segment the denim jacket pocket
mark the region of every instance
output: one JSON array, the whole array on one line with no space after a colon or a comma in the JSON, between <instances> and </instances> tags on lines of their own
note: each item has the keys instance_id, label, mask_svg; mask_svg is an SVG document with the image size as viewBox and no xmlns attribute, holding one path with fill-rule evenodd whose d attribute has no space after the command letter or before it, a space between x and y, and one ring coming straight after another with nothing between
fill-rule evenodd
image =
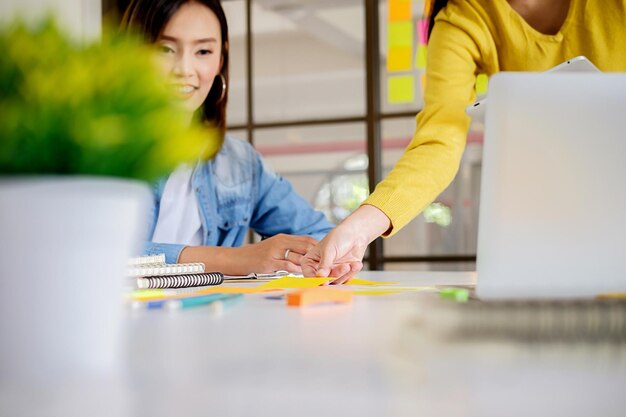
<instances>
[{"instance_id":1,"label":"denim jacket pocket","mask_svg":"<svg viewBox=\"0 0 626 417\"><path fill-rule=\"evenodd\" d=\"M235 202L231 202L228 204L219 204L218 209L218 229L227 230L243 227L248 228L250 221L250 201L243 201L242 200Z\"/></svg>"}]
</instances>

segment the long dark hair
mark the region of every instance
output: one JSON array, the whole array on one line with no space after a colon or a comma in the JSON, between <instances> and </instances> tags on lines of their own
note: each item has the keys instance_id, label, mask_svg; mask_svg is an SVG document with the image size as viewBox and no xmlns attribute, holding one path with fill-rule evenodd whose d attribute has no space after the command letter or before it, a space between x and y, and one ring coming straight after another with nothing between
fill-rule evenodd
<instances>
[{"instance_id":1,"label":"long dark hair","mask_svg":"<svg viewBox=\"0 0 626 417\"><path fill-rule=\"evenodd\" d=\"M428 25L428 37L429 39L434 25L436 15L448 4L448 0L426 0L432 2L431 11L430 15L428 17L429 22Z\"/></svg>"},{"instance_id":2,"label":"long dark hair","mask_svg":"<svg viewBox=\"0 0 626 417\"><path fill-rule=\"evenodd\" d=\"M209 8L216 16L220 24L222 42L221 46L222 66L220 73L224 78L227 87L225 91L222 90L222 80L218 73L215 79L207 97L201 107L197 110L196 115L202 122L212 124L220 129L224 134L226 127L226 110L228 98L229 72L229 51L228 28L225 14L219 0L132 0L125 12L122 22L122 30L135 31L144 36L147 42L155 43L169 21L183 4L193 1L200 3Z\"/></svg>"}]
</instances>

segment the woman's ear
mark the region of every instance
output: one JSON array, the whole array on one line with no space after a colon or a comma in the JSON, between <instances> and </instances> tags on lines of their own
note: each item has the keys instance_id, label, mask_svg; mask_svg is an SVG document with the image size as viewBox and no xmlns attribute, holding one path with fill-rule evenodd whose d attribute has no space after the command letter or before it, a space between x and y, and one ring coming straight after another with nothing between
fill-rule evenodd
<instances>
[{"instance_id":1,"label":"woman's ear","mask_svg":"<svg viewBox=\"0 0 626 417\"><path fill-rule=\"evenodd\" d=\"M223 46L221 56L220 58L219 71L221 73L223 68L224 58L225 55L228 54L229 50L229 43L227 42L225 42Z\"/></svg>"}]
</instances>

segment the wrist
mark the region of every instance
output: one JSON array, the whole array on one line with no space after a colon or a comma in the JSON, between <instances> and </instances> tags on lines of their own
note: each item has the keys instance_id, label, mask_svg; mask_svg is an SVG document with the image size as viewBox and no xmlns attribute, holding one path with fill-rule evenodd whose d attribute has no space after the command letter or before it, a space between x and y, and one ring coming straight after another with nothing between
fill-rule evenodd
<instances>
[{"instance_id":1,"label":"wrist","mask_svg":"<svg viewBox=\"0 0 626 417\"><path fill-rule=\"evenodd\" d=\"M387 231L391 226L391 222L385 213L376 207L371 205L366 204L359 207L338 225L337 228L348 230L352 236L358 236L362 241L360 243L367 245Z\"/></svg>"}]
</instances>

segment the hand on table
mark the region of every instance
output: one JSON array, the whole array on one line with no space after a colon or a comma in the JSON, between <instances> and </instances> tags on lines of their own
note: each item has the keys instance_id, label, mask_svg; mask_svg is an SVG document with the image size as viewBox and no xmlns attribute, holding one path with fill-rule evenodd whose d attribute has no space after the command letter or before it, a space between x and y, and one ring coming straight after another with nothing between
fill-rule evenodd
<instances>
[{"instance_id":1,"label":"hand on table","mask_svg":"<svg viewBox=\"0 0 626 417\"><path fill-rule=\"evenodd\" d=\"M245 275L251 272L266 273L282 270L294 273L302 273L301 262L304 255L319 242L312 237L279 234L257 243L243 246L236 249L237 253L234 262L233 268L241 269L237 274Z\"/></svg>"}]
</instances>

